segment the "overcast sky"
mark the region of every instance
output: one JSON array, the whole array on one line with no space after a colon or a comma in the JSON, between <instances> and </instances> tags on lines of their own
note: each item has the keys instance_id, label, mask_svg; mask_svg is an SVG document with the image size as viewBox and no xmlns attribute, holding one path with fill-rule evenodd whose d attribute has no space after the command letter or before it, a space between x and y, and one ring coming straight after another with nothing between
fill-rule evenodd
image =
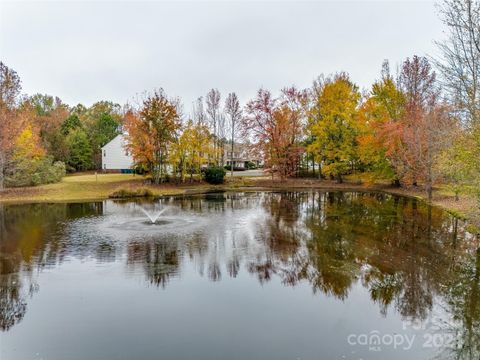
<instances>
[{"instance_id":1,"label":"overcast sky","mask_svg":"<svg viewBox=\"0 0 480 360\"><path fill-rule=\"evenodd\" d=\"M122 104L146 90L163 87L169 95L182 97L186 113L191 110L192 101L215 86L224 94L235 90L243 101L253 96L259 87L265 87L276 93L284 86L294 84L300 87L309 87L316 76L344 70L349 72L353 80L362 87L367 87L378 77L383 59L389 59L393 68L405 58L414 54L425 55L435 53L434 40L441 40L444 31L433 2L329 2L259 1L237 2L225 1L209 2L161 1L139 2L112 1L94 2L4 2L0 1L0 59L20 74L25 94L44 93L58 96L71 106L80 103L90 105L97 100L111 100Z\"/></svg>"}]
</instances>

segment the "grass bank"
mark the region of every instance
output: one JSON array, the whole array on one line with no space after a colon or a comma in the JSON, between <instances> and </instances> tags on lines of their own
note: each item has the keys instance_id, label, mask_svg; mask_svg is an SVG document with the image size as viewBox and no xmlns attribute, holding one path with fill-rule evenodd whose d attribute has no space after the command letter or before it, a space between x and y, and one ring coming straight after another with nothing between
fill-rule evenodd
<instances>
[{"instance_id":1,"label":"grass bank","mask_svg":"<svg viewBox=\"0 0 480 360\"><path fill-rule=\"evenodd\" d=\"M175 194L182 193L182 190L172 186L165 186L159 187L148 185L145 177L137 175L125 174L83 174L64 177L62 181L58 183L39 186L35 187L17 188L11 188L0 192L0 202L46 202L69 201L96 200L104 199L108 198L110 194L121 189L134 190L140 188L148 188L154 195L158 196L166 194Z\"/></svg>"},{"instance_id":2,"label":"grass bank","mask_svg":"<svg viewBox=\"0 0 480 360\"><path fill-rule=\"evenodd\" d=\"M384 183L367 184L357 178L350 178L342 184L327 180L305 179L291 179L281 182L277 180L273 181L268 177L227 177L226 184L219 186L213 186L199 182L192 184L188 183L179 185L167 184L156 186L150 185L146 177L128 174L79 174L65 177L60 183L46 185L35 187L6 189L0 193L0 202L8 203L31 202L49 202L99 200L108 198L112 194L117 192L134 193L146 192L155 196L201 193L214 189L221 190L268 190L275 189L279 190L298 189L348 190L361 191L380 191L388 193L409 196L424 200L426 194L419 188L396 188ZM467 220L472 224L472 228L480 229L480 213L474 195L462 194L459 201L455 201L455 196L445 188L437 188L434 194L432 204L441 207L457 217Z\"/></svg>"}]
</instances>

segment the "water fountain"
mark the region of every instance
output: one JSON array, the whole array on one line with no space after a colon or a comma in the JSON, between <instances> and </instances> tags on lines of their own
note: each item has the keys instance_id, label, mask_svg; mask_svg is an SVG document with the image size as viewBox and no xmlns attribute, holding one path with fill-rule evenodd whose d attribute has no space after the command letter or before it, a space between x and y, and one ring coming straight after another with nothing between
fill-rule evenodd
<instances>
[{"instance_id":1,"label":"water fountain","mask_svg":"<svg viewBox=\"0 0 480 360\"><path fill-rule=\"evenodd\" d=\"M98 223L101 228L101 232L112 236L116 239L147 236L169 236L173 234L177 235L184 231L191 231L193 227L203 227L206 221L203 217L190 211L186 211L176 206L169 206L159 203L152 203L120 202L118 203L112 202L107 204L109 213L104 216Z\"/></svg>"},{"instance_id":2,"label":"water fountain","mask_svg":"<svg viewBox=\"0 0 480 360\"><path fill-rule=\"evenodd\" d=\"M139 205L140 210L148 217L152 224L155 224L162 213L164 213L167 209L168 208L163 208L162 210L155 212L157 213L152 214L149 212L143 207Z\"/></svg>"}]
</instances>

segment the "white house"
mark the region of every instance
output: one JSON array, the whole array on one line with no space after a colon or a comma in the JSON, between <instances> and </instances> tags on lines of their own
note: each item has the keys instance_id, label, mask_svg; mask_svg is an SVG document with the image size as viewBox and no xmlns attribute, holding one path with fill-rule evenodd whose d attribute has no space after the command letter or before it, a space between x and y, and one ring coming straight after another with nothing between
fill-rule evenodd
<instances>
[{"instance_id":1,"label":"white house","mask_svg":"<svg viewBox=\"0 0 480 360\"><path fill-rule=\"evenodd\" d=\"M104 146L102 148L102 170L111 170L120 171L131 170L134 164L133 158L128 152L126 148L125 149L126 141L124 135L117 135L116 137Z\"/></svg>"}]
</instances>

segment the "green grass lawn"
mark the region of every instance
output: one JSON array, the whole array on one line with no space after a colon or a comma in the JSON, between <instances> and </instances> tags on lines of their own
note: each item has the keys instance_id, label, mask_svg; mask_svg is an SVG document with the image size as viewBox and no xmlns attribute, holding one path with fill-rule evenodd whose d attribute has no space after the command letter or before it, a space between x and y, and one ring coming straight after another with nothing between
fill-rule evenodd
<instances>
[{"instance_id":1,"label":"green grass lawn","mask_svg":"<svg viewBox=\"0 0 480 360\"><path fill-rule=\"evenodd\" d=\"M83 174L64 177L61 182L52 184L26 188L16 188L8 189L0 194L0 201L10 202L19 201L65 201L90 200L107 198L111 193L121 188L135 188L142 187L149 188L155 195L183 193L183 190L170 187L161 187L145 185L146 178L142 176L129 174Z\"/></svg>"}]
</instances>

